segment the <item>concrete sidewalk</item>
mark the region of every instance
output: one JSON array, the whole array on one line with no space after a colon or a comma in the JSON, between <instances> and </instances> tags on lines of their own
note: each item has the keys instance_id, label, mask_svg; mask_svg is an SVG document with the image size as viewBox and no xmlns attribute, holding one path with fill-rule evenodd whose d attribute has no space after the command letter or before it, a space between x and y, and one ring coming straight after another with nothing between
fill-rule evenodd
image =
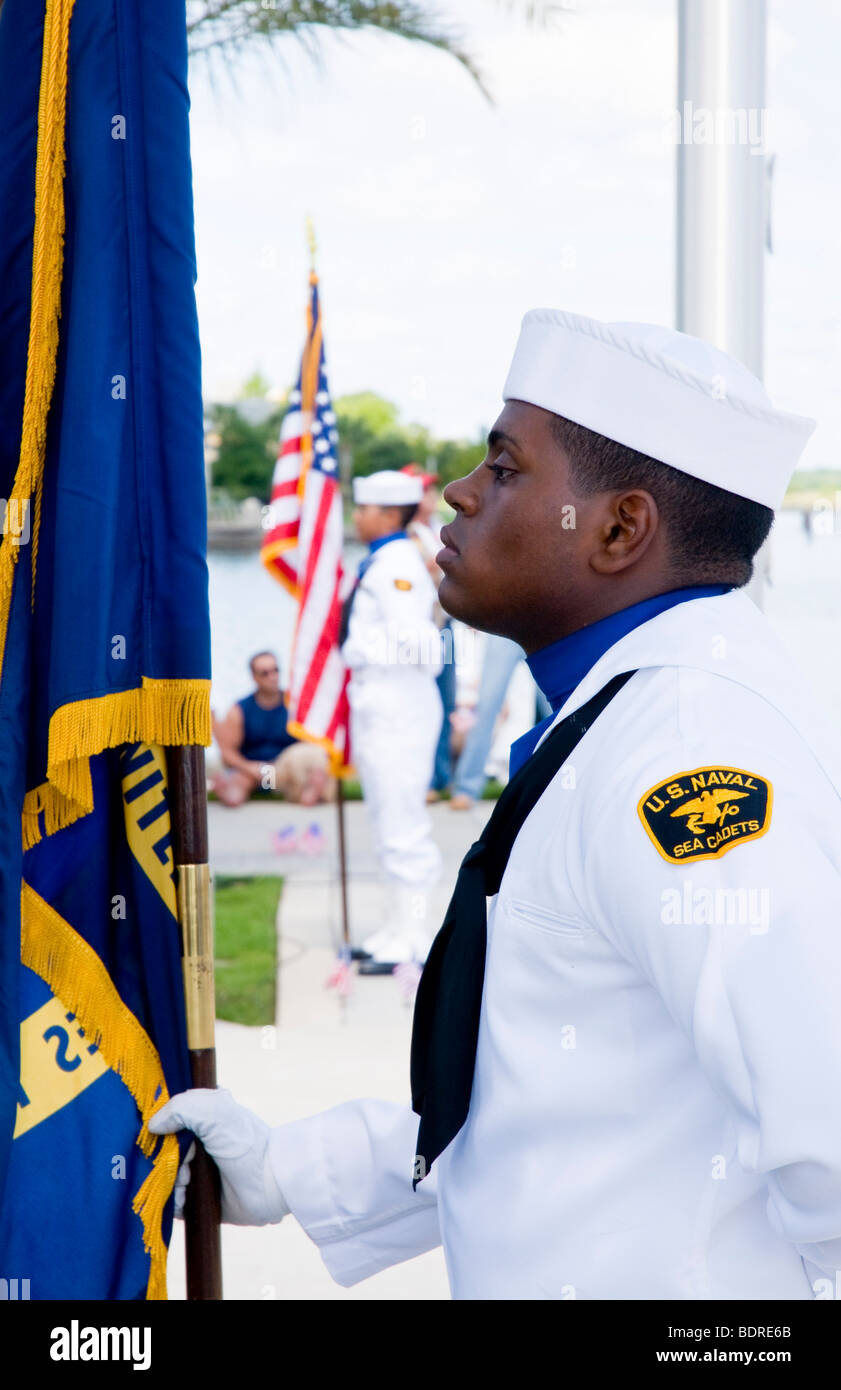
<instances>
[{"instance_id":1,"label":"concrete sidewalk","mask_svg":"<svg viewBox=\"0 0 841 1390\"><path fill-rule=\"evenodd\" d=\"M217 804L209 805L211 866L215 873L284 875L278 915L279 955L276 1026L250 1028L221 1021L217 1025L219 1083L274 1126L365 1095L408 1104L411 1006L393 979L354 977L352 993L345 1002L324 987L341 933L340 897L337 880L337 814L334 806L305 808L261 800L232 811ZM223 1270L225 1299L326 1299L424 1300L450 1297L440 1249L393 1268L347 1291L331 1281L313 1244L291 1218L269 1229L223 1227ZM364 805L355 801L345 806L351 931L357 941L377 924L380 905L376 868ZM436 839L446 866L432 905L435 926L443 916L463 853L481 832L494 804L478 803L470 812L452 812L444 802L431 808ZM325 852L320 856L278 855L272 847L273 832L290 824L301 830L315 822L325 837ZM169 1259L169 1298L184 1298L183 1227L177 1222Z\"/></svg>"},{"instance_id":2,"label":"concrete sidewalk","mask_svg":"<svg viewBox=\"0 0 841 1390\"><path fill-rule=\"evenodd\" d=\"M307 808L276 800L250 801L238 809L229 809L214 801L207 806L211 864L214 872L225 874L275 874L297 878L322 878L329 872L334 872L338 854L338 816L335 804ZM496 803L479 801L467 812L450 811L449 803L441 802L429 807L435 837L444 858L444 880L450 874L453 878L465 851L482 830ZM369 876L377 871L365 805L360 801L345 802L346 847L350 874L354 878ZM290 855L278 854L273 847L274 832L289 826L300 832L313 824L317 825L325 837L326 848L323 856Z\"/></svg>"}]
</instances>

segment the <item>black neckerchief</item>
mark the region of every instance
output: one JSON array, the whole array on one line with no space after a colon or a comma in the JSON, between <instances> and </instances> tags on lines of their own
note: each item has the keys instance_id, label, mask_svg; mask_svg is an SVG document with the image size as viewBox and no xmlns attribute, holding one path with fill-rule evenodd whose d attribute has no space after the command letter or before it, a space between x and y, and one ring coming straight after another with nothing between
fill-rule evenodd
<instances>
[{"instance_id":1,"label":"black neckerchief","mask_svg":"<svg viewBox=\"0 0 841 1390\"><path fill-rule=\"evenodd\" d=\"M413 1187L426 1175L434 1161L461 1128L468 1114L474 1071L484 977L487 936L486 898L497 894L515 839L531 811L591 724L635 672L620 673L585 704L558 724L506 785L483 832L464 857L444 922L432 945L420 982L415 1005L411 1051L412 1108L420 1117Z\"/></svg>"}]
</instances>

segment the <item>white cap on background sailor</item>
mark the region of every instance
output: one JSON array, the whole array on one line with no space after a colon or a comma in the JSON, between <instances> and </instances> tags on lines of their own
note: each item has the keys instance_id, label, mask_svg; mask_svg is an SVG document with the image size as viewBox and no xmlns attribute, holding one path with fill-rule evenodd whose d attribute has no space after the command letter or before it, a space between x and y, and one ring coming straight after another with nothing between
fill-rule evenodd
<instances>
[{"instance_id":1,"label":"white cap on background sailor","mask_svg":"<svg viewBox=\"0 0 841 1390\"><path fill-rule=\"evenodd\" d=\"M435 681L443 660L440 635L433 618L436 591L417 548L399 524L375 514L373 527L356 516L358 534L370 544L355 591L348 601L346 637L340 650L351 674L348 692L351 709L351 746L375 840L386 893L376 931L365 933L362 953L371 957L359 966L362 974L389 974L396 964L425 958L434 927L425 921L426 892L440 874L441 860L425 802L443 712ZM353 498L358 507L414 508L423 496L423 479L389 469L353 479Z\"/></svg>"},{"instance_id":2,"label":"white cap on background sailor","mask_svg":"<svg viewBox=\"0 0 841 1390\"><path fill-rule=\"evenodd\" d=\"M419 503L423 495L423 483L421 478L410 476L396 470L382 470L366 476L355 477L352 482L353 500L358 505L374 505L386 507L402 507Z\"/></svg>"},{"instance_id":3,"label":"white cap on background sailor","mask_svg":"<svg viewBox=\"0 0 841 1390\"><path fill-rule=\"evenodd\" d=\"M816 424L813 420L774 408L761 382L740 362L701 339L664 327L642 323L608 323L561 310L535 309L524 315L518 342L503 391L503 400L516 399L541 407L685 473L773 509L779 508L794 468Z\"/></svg>"}]
</instances>

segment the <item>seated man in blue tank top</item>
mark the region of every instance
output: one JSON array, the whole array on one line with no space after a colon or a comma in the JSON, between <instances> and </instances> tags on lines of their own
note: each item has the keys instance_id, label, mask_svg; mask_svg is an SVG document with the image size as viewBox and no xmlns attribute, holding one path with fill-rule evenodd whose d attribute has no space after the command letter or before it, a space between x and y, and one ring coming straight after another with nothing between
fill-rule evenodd
<instances>
[{"instance_id":1,"label":"seated man in blue tank top","mask_svg":"<svg viewBox=\"0 0 841 1390\"><path fill-rule=\"evenodd\" d=\"M332 799L335 790L326 752L314 744L297 740L288 732L286 704L280 686L278 661L273 652L263 651L254 655L249 664L256 687L252 693L234 704L224 720L214 720L213 730L225 767L214 780L213 788L220 800L227 806L240 806L258 786L282 794L286 800L306 805Z\"/></svg>"}]
</instances>

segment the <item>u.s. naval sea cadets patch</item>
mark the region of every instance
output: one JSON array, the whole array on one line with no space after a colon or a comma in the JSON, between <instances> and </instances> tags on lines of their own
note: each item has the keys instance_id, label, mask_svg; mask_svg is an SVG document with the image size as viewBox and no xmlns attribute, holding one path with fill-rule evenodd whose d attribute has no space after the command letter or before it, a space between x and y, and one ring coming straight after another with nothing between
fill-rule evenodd
<instances>
[{"instance_id":1,"label":"u.s. naval sea cadets patch","mask_svg":"<svg viewBox=\"0 0 841 1390\"><path fill-rule=\"evenodd\" d=\"M645 793L638 803L638 813L648 835L662 857L671 863L681 864L687 861L720 857L738 844L762 836L769 827L773 796L771 782L755 774L734 767L708 766L676 774Z\"/></svg>"}]
</instances>

